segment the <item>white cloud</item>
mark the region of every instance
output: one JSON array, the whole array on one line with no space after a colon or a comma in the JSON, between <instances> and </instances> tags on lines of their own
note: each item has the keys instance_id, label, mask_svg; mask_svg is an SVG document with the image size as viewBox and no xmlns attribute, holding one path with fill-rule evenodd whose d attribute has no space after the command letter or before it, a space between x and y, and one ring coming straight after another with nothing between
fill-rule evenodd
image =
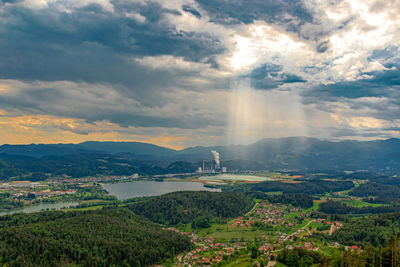
<instances>
[{"instance_id":1,"label":"white cloud","mask_svg":"<svg viewBox=\"0 0 400 267\"><path fill-rule=\"evenodd\" d=\"M142 23L145 22L146 18L138 13L126 13L125 16L133 19L138 22Z\"/></svg>"},{"instance_id":2,"label":"white cloud","mask_svg":"<svg viewBox=\"0 0 400 267\"><path fill-rule=\"evenodd\" d=\"M42 9L51 7L56 8L65 12L72 12L72 9L76 8L80 8L86 6L90 4L97 4L101 6L105 11L113 12L114 8L112 4L109 0L25 0L21 2L22 6L33 9Z\"/></svg>"}]
</instances>

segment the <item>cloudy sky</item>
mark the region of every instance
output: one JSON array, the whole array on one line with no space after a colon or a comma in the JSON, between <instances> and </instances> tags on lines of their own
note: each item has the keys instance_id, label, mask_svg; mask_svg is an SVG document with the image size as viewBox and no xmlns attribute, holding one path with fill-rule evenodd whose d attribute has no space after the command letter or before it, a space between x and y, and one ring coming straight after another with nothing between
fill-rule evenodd
<instances>
[{"instance_id":1,"label":"cloudy sky","mask_svg":"<svg viewBox=\"0 0 400 267\"><path fill-rule=\"evenodd\" d=\"M400 4L398 0L228 0L2 0L0 6L0 144L47 143L75 143L88 140L131 140L149 142L178 149L189 146L252 142L265 137L306 136L335 140L348 139L368 140L382 138L400 137Z\"/></svg>"}]
</instances>

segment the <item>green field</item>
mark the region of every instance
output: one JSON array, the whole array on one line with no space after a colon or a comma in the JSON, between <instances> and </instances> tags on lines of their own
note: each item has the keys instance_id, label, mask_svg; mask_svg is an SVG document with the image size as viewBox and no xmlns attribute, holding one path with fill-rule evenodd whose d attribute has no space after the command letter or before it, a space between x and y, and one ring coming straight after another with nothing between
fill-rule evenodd
<instances>
[{"instance_id":1,"label":"green field","mask_svg":"<svg viewBox=\"0 0 400 267\"><path fill-rule=\"evenodd\" d=\"M229 222L225 224L214 224L209 228L202 229L197 232L197 236L204 238L211 236L216 240L220 240L221 241L226 240L231 240L232 238L243 241L248 242L254 241L254 238L258 238L261 234L265 234L265 231L259 230L255 230L254 228L236 227L232 226Z\"/></svg>"},{"instance_id":2,"label":"green field","mask_svg":"<svg viewBox=\"0 0 400 267\"><path fill-rule=\"evenodd\" d=\"M315 201L314 199L313 206L302 211L305 212L309 212L318 210L319 206L321 202Z\"/></svg>"},{"instance_id":3,"label":"green field","mask_svg":"<svg viewBox=\"0 0 400 267\"><path fill-rule=\"evenodd\" d=\"M95 210L100 209L104 207L104 205L99 205L97 206L92 206L81 208L71 208L64 211L82 211Z\"/></svg>"},{"instance_id":4,"label":"green field","mask_svg":"<svg viewBox=\"0 0 400 267\"><path fill-rule=\"evenodd\" d=\"M383 206L387 204L382 204L370 203L364 202L360 199L354 199L350 200L347 200L342 202L344 203L351 206L356 207L365 207L372 206L372 207Z\"/></svg>"},{"instance_id":5,"label":"green field","mask_svg":"<svg viewBox=\"0 0 400 267\"><path fill-rule=\"evenodd\" d=\"M302 210L301 210L297 212L292 212L288 214L285 215L285 218L294 218L300 215L300 213L306 213L318 210L319 206L321 202L318 202L314 200L313 205L312 207Z\"/></svg>"}]
</instances>

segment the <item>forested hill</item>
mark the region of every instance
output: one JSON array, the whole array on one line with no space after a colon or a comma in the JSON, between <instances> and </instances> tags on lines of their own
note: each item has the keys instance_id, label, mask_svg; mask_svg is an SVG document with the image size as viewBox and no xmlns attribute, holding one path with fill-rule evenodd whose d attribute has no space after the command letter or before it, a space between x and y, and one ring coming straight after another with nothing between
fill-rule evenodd
<instances>
[{"instance_id":1,"label":"forested hill","mask_svg":"<svg viewBox=\"0 0 400 267\"><path fill-rule=\"evenodd\" d=\"M154 222L166 225L175 225L179 223L188 223L200 217L205 217L209 219L218 218L232 218L245 213L253 207L254 203L251 198L241 193L231 192L221 192L223 193L201 191L197 192L183 192L176 192L167 194L141 202L132 204L127 206L137 214L145 217Z\"/></svg>"},{"instance_id":2,"label":"forested hill","mask_svg":"<svg viewBox=\"0 0 400 267\"><path fill-rule=\"evenodd\" d=\"M213 159L210 149L215 149L220 153L223 166L227 166L229 170L273 170L328 171L362 170L390 174L400 173L400 139L377 140L368 142L354 141L347 141L333 142L310 138L292 137L294 138L265 139L250 145L242 146L199 147L189 148L179 151L150 144L134 142L88 142L77 144L5 145L0 146L0 180L13 179L39 180L48 178L43 174L54 175L68 175L72 177L80 177L99 174L110 175L129 175L136 173L143 175L149 175L171 173L185 173L195 171L201 164L204 159L209 166Z\"/></svg>"},{"instance_id":3,"label":"forested hill","mask_svg":"<svg viewBox=\"0 0 400 267\"><path fill-rule=\"evenodd\" d=\"M183 173L194 172L196 169L196 165L186 162L174 162L167 164L126 158L116 155L106 154L88 153L86 154L81 154L58 156L49 156L41 158L4 154L0 154L0 181L9 179L30 180L32 181L43 180L53 176L66 175L75 178L100 175L130 175L137 173L140 175L153 175L171 173Z\"/></svg>"},{"instance_id":4,"label":"forested hill","mask_svg":"<svg viewBox=\"0 0 400 267\"><path fill-rule=\"evenodd\" d=\"M315 194L322 194L328 192L334 192L346 190L350 189L354 187L353 181L337 181L315 180L309 181L305 181L298 181L298 183L286 183L279 181L266 181L254 184L246 184L231 186L226 186L222 189L227 191L230 190L244 192L258 191L263 192L279 192L295 194L299 194L299 193L312 195Z\"/></svg>"},{"instance_id":5,"label":"forested hill","mask_svg":"<svg viewBox=\"0 0 400 267\"><path fill-rule=\"evenodd\" d=\"M140 157L150 157L171 156L175 154L175 150L151 144L138 142L98 142L93 141L77 144L40 144L18 145L0 145L0 153L12 155L17 155L35 157L39 158L49 156L58 156L88 153L101 153L106 154L129 153L133 156L136 155Z\"/></svg>"},{"instance_id":6,"label":"forested hill","mask_svg":"<svg viewBox=\"0 0 400 267\"><path fill-rule=\"evenodd\" d=\"M147 266L166 258L173 258L175 254L191 248L190 240L186 237L172 231L163 230L160 226L154 224L136 215L131 211L125 208L117 208L83 212L45 212L30 214L23 214L0 217L0 266L54 266Z\"/></svg>"},{"instance_id":7,"label":"forested hill","mask_svg":"<svg viewBox=\"0 0 400 267\"><path fill-rule=\"evenodd\" d=\"M347 245L354 244L364 244L362 245L370 244L374 246L386 245L390 238L393 235L400 230L400 212L395 213L387 214L380 214L380 215L353 219L349 222L345 224L342 228L334 232L330 238L331 239Z\"/></svg>"}]
</instances>

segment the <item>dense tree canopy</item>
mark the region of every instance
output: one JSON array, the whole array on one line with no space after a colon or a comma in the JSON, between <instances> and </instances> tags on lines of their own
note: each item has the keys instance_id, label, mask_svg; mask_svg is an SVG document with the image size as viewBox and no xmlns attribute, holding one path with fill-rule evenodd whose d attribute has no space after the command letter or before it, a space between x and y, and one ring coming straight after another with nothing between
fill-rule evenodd
<instances>
[{"instance_id":1,"label":"dense tree canopy","mask_svg":"<svg viewBox=\"0 0 400 267\"><path fill-rule=\"evenodd\" d=\"M0 232L0 257L7 266L63 266L71 264L76 264L84 266L145 266L156 262L167 257L172 257L177 253L191 248L190 239L172 231L163 230L158 226L136 215L126 208L115 208L95 211L81 212L49 212L30 214L21 214L2 218Z\"/></svg>"},{"instance_id":2,"label":"dense tree canopy","mask_svg":"<svg viewBox=\"0 0 400 267\"><path fill-rule=\"evenodd\" d=\"M183 192L176 192L167 194L141 202L135 203L127 206L137 214L145 217L155 222L167 225L174 225L180 223L188 223L199 217L216 218L231 218L245 213L251 209L254 204L253 199L241 193L231 192L209 192L203 191L193 192L185 191Z\"/></svg>"},{"instance_id":3,"label":"dense tree canopy","mask_svg":"<svg viewBox=\"0 0 400 267\"><path fill-rule=\"evenodd\" d=\"M258 199L267 200L268 202L275 203L279 203L290 204L296 207L307 208L313 206L313 202L314 198L311 196L303 194L269 194L261 192L246 192L245 194L254 198Z\"/></svg>"},{"instance_id":4,"label":"dense tree canopy","mask_svg":"<svg viewBox=\"0 0 400 267\"><path fill-rule=\"evenodd\" d=\"M354 244L370 244L374 246L382 245L386 245L390 237L391 236L396 234L400 229L400 213L393 213L391 214L385 214L377 216L373 216L360 218L356 218L347 223L344 224L342 228L334 232L330 238L343 244L351 245Z\"/></svg>"},{"instance_id":5,"label":"dense tree canopy","mask_svg":"<svg viewBox=\"0 0 400 267\"><path fill-rule=\"evenodd\" d=\"M350 195L362 197L388 197L397 198L397 200L400 196L400 186L383 184L372 182L368 182L357 187L349 193Z\"/></svg>"},{"instance_id":6,"label":"dense tree canopy","mask_svg":"<svg viewBox=\"0 0 400 267\"><path fill-rule=\"evenodd\" d=\"M239 186L229 187L225 187L224 190L245 191L243 192L250 191L272 192L295 193L299 194L299 193L312 195L315 194L322 194L328 192L334 192L346 190L350 189L354 187L353 181L333 181L321 180L317 179L317 180L298 181L298 183L288 183L277 181L267 181L255 184L244 184Z\"/></svg>"},{"instance_id":7,"label":"dense tree canopy","mask_svg":"<svg viewBox=\"0 0 400 267\"><path fill-rule=\"evenodd\" d=\"M400 211L400 205L380 206L375 207L373 206L358 207L354 207L338 201L326 201L328 202L321 203L319 207L319 211L329 214L372 214L389 213L393 212Z\"/></svg>"}]
</instances>

